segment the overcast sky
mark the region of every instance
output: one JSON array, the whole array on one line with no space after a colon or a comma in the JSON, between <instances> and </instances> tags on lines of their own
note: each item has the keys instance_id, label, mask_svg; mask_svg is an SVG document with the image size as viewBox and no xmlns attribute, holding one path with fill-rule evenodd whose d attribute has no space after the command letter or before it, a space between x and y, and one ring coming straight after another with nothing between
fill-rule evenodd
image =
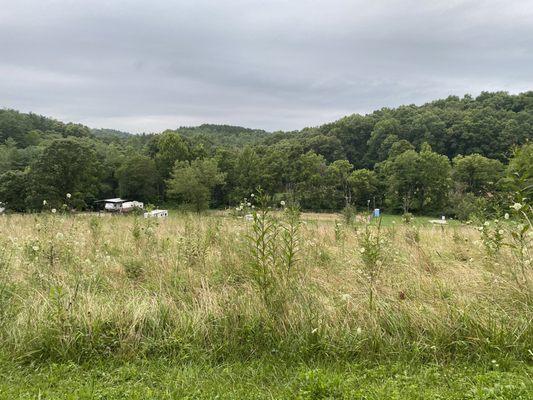
<instances>
[{"instance_id":1,"label":"overcast sky","mask_svg":"<svg viewBox=\"0 0 533 400\"><path fill-rule=\"evenodd\" d=\"M31 111L67 121L81 122L92 127L104 127L136 132L149 132L204 123L223 123L272 130L289 130L318 125L355 112L365 113L381 107L412 103L418 104L449 95L477 94L483 90L504 90L515 93L533 89L533 0L481 1L441 0L437 1L259 0L0 0L0 107Z\"/></svg>"}]
</instances>

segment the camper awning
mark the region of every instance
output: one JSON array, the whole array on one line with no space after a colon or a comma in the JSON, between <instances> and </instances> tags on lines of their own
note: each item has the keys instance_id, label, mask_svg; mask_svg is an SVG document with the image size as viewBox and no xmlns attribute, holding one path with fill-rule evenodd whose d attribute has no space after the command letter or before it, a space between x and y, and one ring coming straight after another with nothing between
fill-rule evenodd
<instances>
[{"instance_id":1,"label":"camper awning","mask_svg":"<svg viewBox=\"0 0 533 400\"><path fill-rule=\"evenodd\" d=\"M108 203L123 203L129 201L119 198L113 198L111 199L107 199L99 200L95 201L95 203L99 203L103 202Z\"/></svg>"}]
</instances>

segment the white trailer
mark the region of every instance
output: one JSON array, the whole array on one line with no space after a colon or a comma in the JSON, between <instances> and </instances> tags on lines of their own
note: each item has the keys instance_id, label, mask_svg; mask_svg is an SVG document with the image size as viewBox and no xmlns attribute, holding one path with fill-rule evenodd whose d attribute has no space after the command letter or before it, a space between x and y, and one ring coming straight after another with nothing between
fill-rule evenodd
<instances>
[{"instance_id":1,"label":"white trailer","mask_svg":"<svg viewBox=\"0 0 533 400\"><path fill-rule=\"evenodd\" d=\"M149 212L144 213L144 218L164 218L168 217L168 210L163 210L157 209Z\"/></svg>"}]
</instances>

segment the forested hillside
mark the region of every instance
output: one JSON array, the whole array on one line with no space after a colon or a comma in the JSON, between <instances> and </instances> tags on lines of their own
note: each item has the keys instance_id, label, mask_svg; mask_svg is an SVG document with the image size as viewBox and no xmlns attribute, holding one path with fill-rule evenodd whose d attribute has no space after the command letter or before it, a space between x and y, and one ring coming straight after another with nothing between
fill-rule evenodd
<instances>
[{"instance_id":1,"label":"forested hillside","mask_svg":"<svg viewBox=\"0 0 533 400\"><path fill-rule=\"evenodd\" d=\"M367 115L354 114L322 126L291 132L270 132L223 125L205 125L168 130L158 134L133 135L110 129L93 129L77 124L65 123L34 114L24 114L10 109L0 110L0 201L11 211L40 210L44 201L58 208L64 206L66 193L73 194L66 206L78 209L92 208L94 200L110 196L120 196L149 203L187 205L197 210L212 207L235 206L259 187L277 198L298 203L305 210L339 210L348 207L380 206L392 212L444 213L464 217L477 210L493 210L502 198L518 188L530 196L533 149L529 142L533 136L533 91L517 95L503 93L483 93L479 96L450 97L420 106L410 105L392 109L384 108Z\"/></svg>"}]
</instances>

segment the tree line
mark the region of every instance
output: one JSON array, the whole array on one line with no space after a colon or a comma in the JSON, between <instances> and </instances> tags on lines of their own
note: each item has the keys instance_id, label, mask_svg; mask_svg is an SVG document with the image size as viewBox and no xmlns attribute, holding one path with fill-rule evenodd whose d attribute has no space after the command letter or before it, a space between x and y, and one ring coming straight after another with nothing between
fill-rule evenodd
<instances>
[{"instance_id":1,"label":"tree line","mask_svg":"<svg viewBox=\"0 0 533 400\"><path fill-rule=\"evenodd\" d=\"M523 197L531 198L533 115L533 91L514 95L503 92L483 93L478 96L450 97L418 106L412 105L381 109L366 115L355 114L322 126L290 132L270 132L223 125L205 125L168 130L158 134L135 135L108 129L92 129L79 124L65 123L31 113L26 114L11 110L0 110L0 202L9 210L20 212L41 210L45 201L56 208L66 204L65 193L71 194L67 206L78 209L91 209L97 199L119 196L148 203L182 206L197 210L232 207L260 187L275 198L297 203L304 210L337 211L347 206L361 209L380 207L392 212L407 212L454 215L463 219L476 210L496 210L511 193L521 190Z\"/></svg>"}]
</instances>

